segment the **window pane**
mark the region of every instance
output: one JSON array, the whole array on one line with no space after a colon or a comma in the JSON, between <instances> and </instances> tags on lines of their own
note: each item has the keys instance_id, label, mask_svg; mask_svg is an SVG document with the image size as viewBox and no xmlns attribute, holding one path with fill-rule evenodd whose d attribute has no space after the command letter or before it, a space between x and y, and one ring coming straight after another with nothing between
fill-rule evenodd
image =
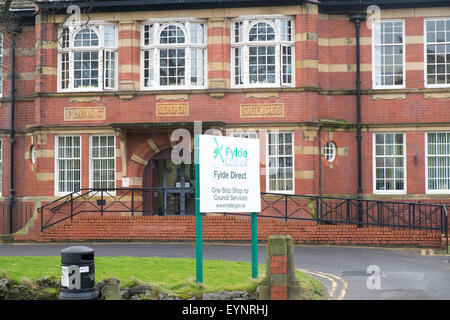
<instances>
[{"instance_id":1,"label":"window pane","mask_svg":"<svg viewBox=\"0 0 450 320\"><path fill-rule=\"evenodd\" d=\"M275 40L275 32L272 26L267 23L261 22L259 23L258 23L250 29L249 36L249 40L252 41L270 41Z\"/></svg>"},{"instance_id":2,"label":"window pane","mask_svg":"<svg viewBox=\"0 0 450 320\"><path fill-rule=\"evenodd\" d=\"M144 45L146 46L152 44L154 44L154 34L153 24L149 24L151 25L146 25L143 27L144 31Z\"/></svg>"},{"instance_id":3,"label":"window pane","mask_svg":"<svg viewBox=\"0 0 450 320\"><path fill-rule=\"evenodd\" d=\"M114 51L105 51L104 54L104 79L105 85L104 83L105 88L114 88L115 86L116 63L116 52Z\"/></svg>"},{"instance_id":4,"label":"window pane","mask_svg":"<svg viewBox=\"0 0 450 320\"><path fill-rule=\"evenodd\" d=\"M403 85L404 81L403 76L403 26L402 22L382 21L375 23L376 27L374 30L375 40L374 60L375 80L375 85L382 86Z\"/></svg>"},{"instance_id":5,"label":"window pane","mask_svg":"<svg viewBox=\"0 0 450 320\"><path fill-rule=\"evenodd\" d=\"M205 74L204 68L205 62L204 53L204 49L191 49L191 85L197 85L201 86L204 85L204 72Z\"/></svg>"},{"instance_id":6,"label":"window pane","mask_svg":"<svg viewBox=\"0 0 450 320\"><path fill-rule=\"evenodd\" d=\"M191 30L190 31L191 43L200 44L204 44L205 42L204 35L204 31L205 25L200 23L190 23Z\"/></svg>"},{"instance_id":7,"label":"window pane","mask_svg":"<svg viewBox=\"0 0 450 320\"><path fill-rule=\"evenodd\" d=\"M104 46L107 47L115 47L117 46L116 39L116 27L114 26L104 26Z\"/></svg>"},{"instance_id":8,"label":"window pane","mask_svg":"<svg viewBox=\"0 0 450 320\"><path fill-rule=\"evenodd\" d=\"M242 48L235 48L234 51L234 81L236 85L238 85L243 84L242 65L243 62L242 57Z\"/></svg>"},{"instance_id":9,"label":"window pane","mask_svg":"<svg viewBox=\"0 0 450 320\"><path fill-rule=\"evenodd\" d=\"M427 133L427 162L428 184L428 190L437 190L446 191L450 190L450 150L449 146L450 138L450 133Z\"/></svg>"},{"instance_id":10,"label":"window pane","mask_svg":"<svg viewBox=\"0 0 450 320\"><path fill-rule=\"evenodd\" d=\"M160 38L160 43L163 44L174 44L185 43L185 37L184 33L181 28L175 25L170 25L161 31Z\"/></svg>"},{"instance_id":11,"label":"window pane","mask_svg":"<svg viewBox=\"0 0 450 320\"><path fill-rule=\"evenodd\" d=\"M292 151L293 147L292 138L292 132L268 132L268 139L269 143L267 149L269 162L268 163L269 184L268 189L270 191L293 191L293 185L292 181L293 175L293 158Z\"/></svg>"},{"instance_id":12,"label":"window pane","mask_svg":"<svg viewBox=\"0 0 450 320\"><path fill-rule=\"evenodd\" d=\"M289 20L281 20L281 40L284 41L291 41L292 39L292 22Z\"/></svg>"},{"instance_id":13,"label":"window pane","mask_svg":"<svg viewBox=\"0 0 450 320\"><path fill-rule=\"evenodd\" d=\"M80 185L81 170L80 145L80 136L59 136L57 139L57 162L58 192L65 193L73 192L78 190Z\"/></svg>"},{"instance_id":14,"label":"window pane","mask_svg":"<svg viewBox=\"0 0 450 320\"><path fill-rule=\"evenodd\" d=\"M253 50L250 50L249 61L249 76L254 82L261 83L275 83L275 51L274 47L253 47Z\"/></svg>"},{"instance_id":15,"label":"window pane","mask_svg":"<svg viewBox=\"0 0 450 320\"><path fill-rule=\"evenodd\" d=\"M160 85L185 85L185 49L161 49L160 52Z\"/></svg>"},{"instance_id":16,"label":"window pane","mask_svg":"<svg viewBox=\"0 0 450 320\"><path fill-rule=\"evenodd\" d=\"M90 28L85 28L81 30L75 35L74 42L74 46L77 47L86 47L99 46L99 41L97 33L92 29Z\"/></svg>"},{"instance_id":17,"label":"window pane","mask_svg":"<svg viewBox=\"0 0 450 320\"><path fill-rule=\"evenodd\" d=\"M86 51L82 52L74 52L74 77L75 81L74 86L75 88L82 87L87 87L85 88L94 87L98 87L98 73L99 69L98 56L99 58L98 51Z\"/></svg>"},{"instance_id":18,"label":"window pane","mask_svg":"<svg viewBox=\"0 0 450 320\"><path fill-rule=\"evenodd\" d=\"M114 188L115 184L115 140L114 136L92 136L91 141L91 157L92 179L93 179L92 184L94 188Z\"/></svg>"},{"instance_id":19,"label":"window pane","mask_svg":"<svg viewBox=\"0 0 450 320\"><path fill-rule=\"evenodd\" d=\"M403 159L404 153L404 138L403 134L375 134L375 159L374 163L375 169L375 187L377 191L399 191L404 190L404 163Z\"/></svg>"},{"instance_id":20,"label":"window pane","mask_svg":"<svg viewBox=\"0 0 450 320\"><path fill-rule=\"evenodd\" d=\"M426 22L426 43L427 55L426 64L427 62L426 71L426 80L428 85L445 85L450 84L450 33L447 29L450 24L450 19L435 19Z\"/></svg>"},{"instance_id":21,"label":"window pane","mask_svg":"<svg viewBox=\"0 0 450 320\"><path fill-rule=\"evenodd\" d=\"M243 22L236 22L235 21L234 26L235 43L238 43L243 41L243 31L242 33Z\"/></svg>"}]
</instances>

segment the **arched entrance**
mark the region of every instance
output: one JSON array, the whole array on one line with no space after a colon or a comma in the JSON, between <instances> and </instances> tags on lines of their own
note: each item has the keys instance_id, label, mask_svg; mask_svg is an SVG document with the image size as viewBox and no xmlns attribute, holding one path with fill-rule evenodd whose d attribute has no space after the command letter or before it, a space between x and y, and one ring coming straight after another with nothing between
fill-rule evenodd
<instances>
[{"instance_id":1,"label":"arched entrance","mask_svg":"<svg viewBox=\"0 0 450 320\"><path fill-rule=\"evenodd\" d=\"M172 162L171 157L171 148L164 150L153 156L144 169L143 180L143 188L151 188L143 192L143 205L144 215L193 215L195 206L194 194L195 174L194 170L195 166L191 160L191 164L183 164L177 165Z\"/></svg>"}]
</instances>

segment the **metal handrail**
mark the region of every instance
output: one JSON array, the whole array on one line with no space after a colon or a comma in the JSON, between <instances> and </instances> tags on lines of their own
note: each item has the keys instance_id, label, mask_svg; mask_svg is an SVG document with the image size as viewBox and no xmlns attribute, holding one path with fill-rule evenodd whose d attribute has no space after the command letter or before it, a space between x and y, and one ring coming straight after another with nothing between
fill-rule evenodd
<instances>
[{"instance_id":1,"label":"metal handrail","mask_svg":"<svg viewBox=\"0 0 450 320\"><path fill-rule=\"evenodd\" d=\"M446 205L430 203L359 199L340 197L272 193L262 192L261 196L262 200L262 210L258 213L259 217L289 220L296 220L311 221L324 224L348 224L360 227L388 227L440 231L445 234L448 243L448 221ZM98 213L102 216L106 214L129 212L133 216L137 213L150 213L167 215L170 209L166 204L168 194L182 191L188 193L193 192L194 188L188 187L175 188L171 187L152 187L150 188L108 188L102 189L84 188L54 200L42 206L38 209L41 215L41 232L55 225L84 213ZM162 192L165 208L148 210L144 209L142 198L145 192ZM249 216L249 213L233 213L234 215ZM48 212L50 213L44 222L44 214Z\"/></svg>"},{"instance_id":2,"label":"metal handrail","mask_svg":"<svg viewBox=\"0 0 450 320\"><path fill-rule=\"evenodd\" d=\"M70 193L41 206L38 210L41 219L41 232L48 228L79 215L85 213L94 213L98 212L102 217L104 213L115 213L130 212L133 217L135 213L142 213L147 212L158 213L158 210L145 210L142 207L142 201L136 201L135 197L143 197L144 192L154 192L163 193L164 199L166 199L167 195L182 191L186 193L193 193L195 188L187 187L151 187L149 188L107 188L103 189L83 188ZM111 209L113 204L116 204L121 208L117 209ZM50 213L48 218L44 222L44 213ZM123 200L126 195L131 196L130 200ZM107 200L110 200L110 204L106 206ZM58 214L63 216L55 218ZM89 209L84 207L89 204ZM69 212L64 212L65 208ZM118 194L122 192L126 194Z\"/></svg>"}]
</instances>

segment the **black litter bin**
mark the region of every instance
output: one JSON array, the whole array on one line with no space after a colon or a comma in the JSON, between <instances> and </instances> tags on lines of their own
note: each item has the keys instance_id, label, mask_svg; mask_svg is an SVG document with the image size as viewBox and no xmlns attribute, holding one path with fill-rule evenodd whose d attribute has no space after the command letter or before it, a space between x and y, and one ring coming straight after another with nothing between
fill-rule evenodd
<instances>
[{"instance_id":1,"label":"black litter bin","mask_svg":"<svg viewBox=\"0 0 450 320\"><path fill-rule=\"evenodd\" d=\"M63 249L61 252L61 288L59 298L61 300L93 300L98 298L95 288L94 250L90 248L82 246L73 246Z\"/></svg>"}]
</instances>

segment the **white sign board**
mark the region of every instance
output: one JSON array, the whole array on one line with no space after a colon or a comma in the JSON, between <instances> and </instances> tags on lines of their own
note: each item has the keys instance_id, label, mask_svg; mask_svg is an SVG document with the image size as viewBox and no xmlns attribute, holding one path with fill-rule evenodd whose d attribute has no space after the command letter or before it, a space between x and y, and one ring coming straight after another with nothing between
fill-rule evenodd
<instances>
[{"instance_id":1,"label":"white sign board","mask_svg":"<svg viewBox=\"0 0 450 320\"><path fill-rule=\"evenodd\" d=\"M206 135L199 135L200 212L261 212L260 180L259 139L240 138Z\"/></svg>"}]
</instances>

